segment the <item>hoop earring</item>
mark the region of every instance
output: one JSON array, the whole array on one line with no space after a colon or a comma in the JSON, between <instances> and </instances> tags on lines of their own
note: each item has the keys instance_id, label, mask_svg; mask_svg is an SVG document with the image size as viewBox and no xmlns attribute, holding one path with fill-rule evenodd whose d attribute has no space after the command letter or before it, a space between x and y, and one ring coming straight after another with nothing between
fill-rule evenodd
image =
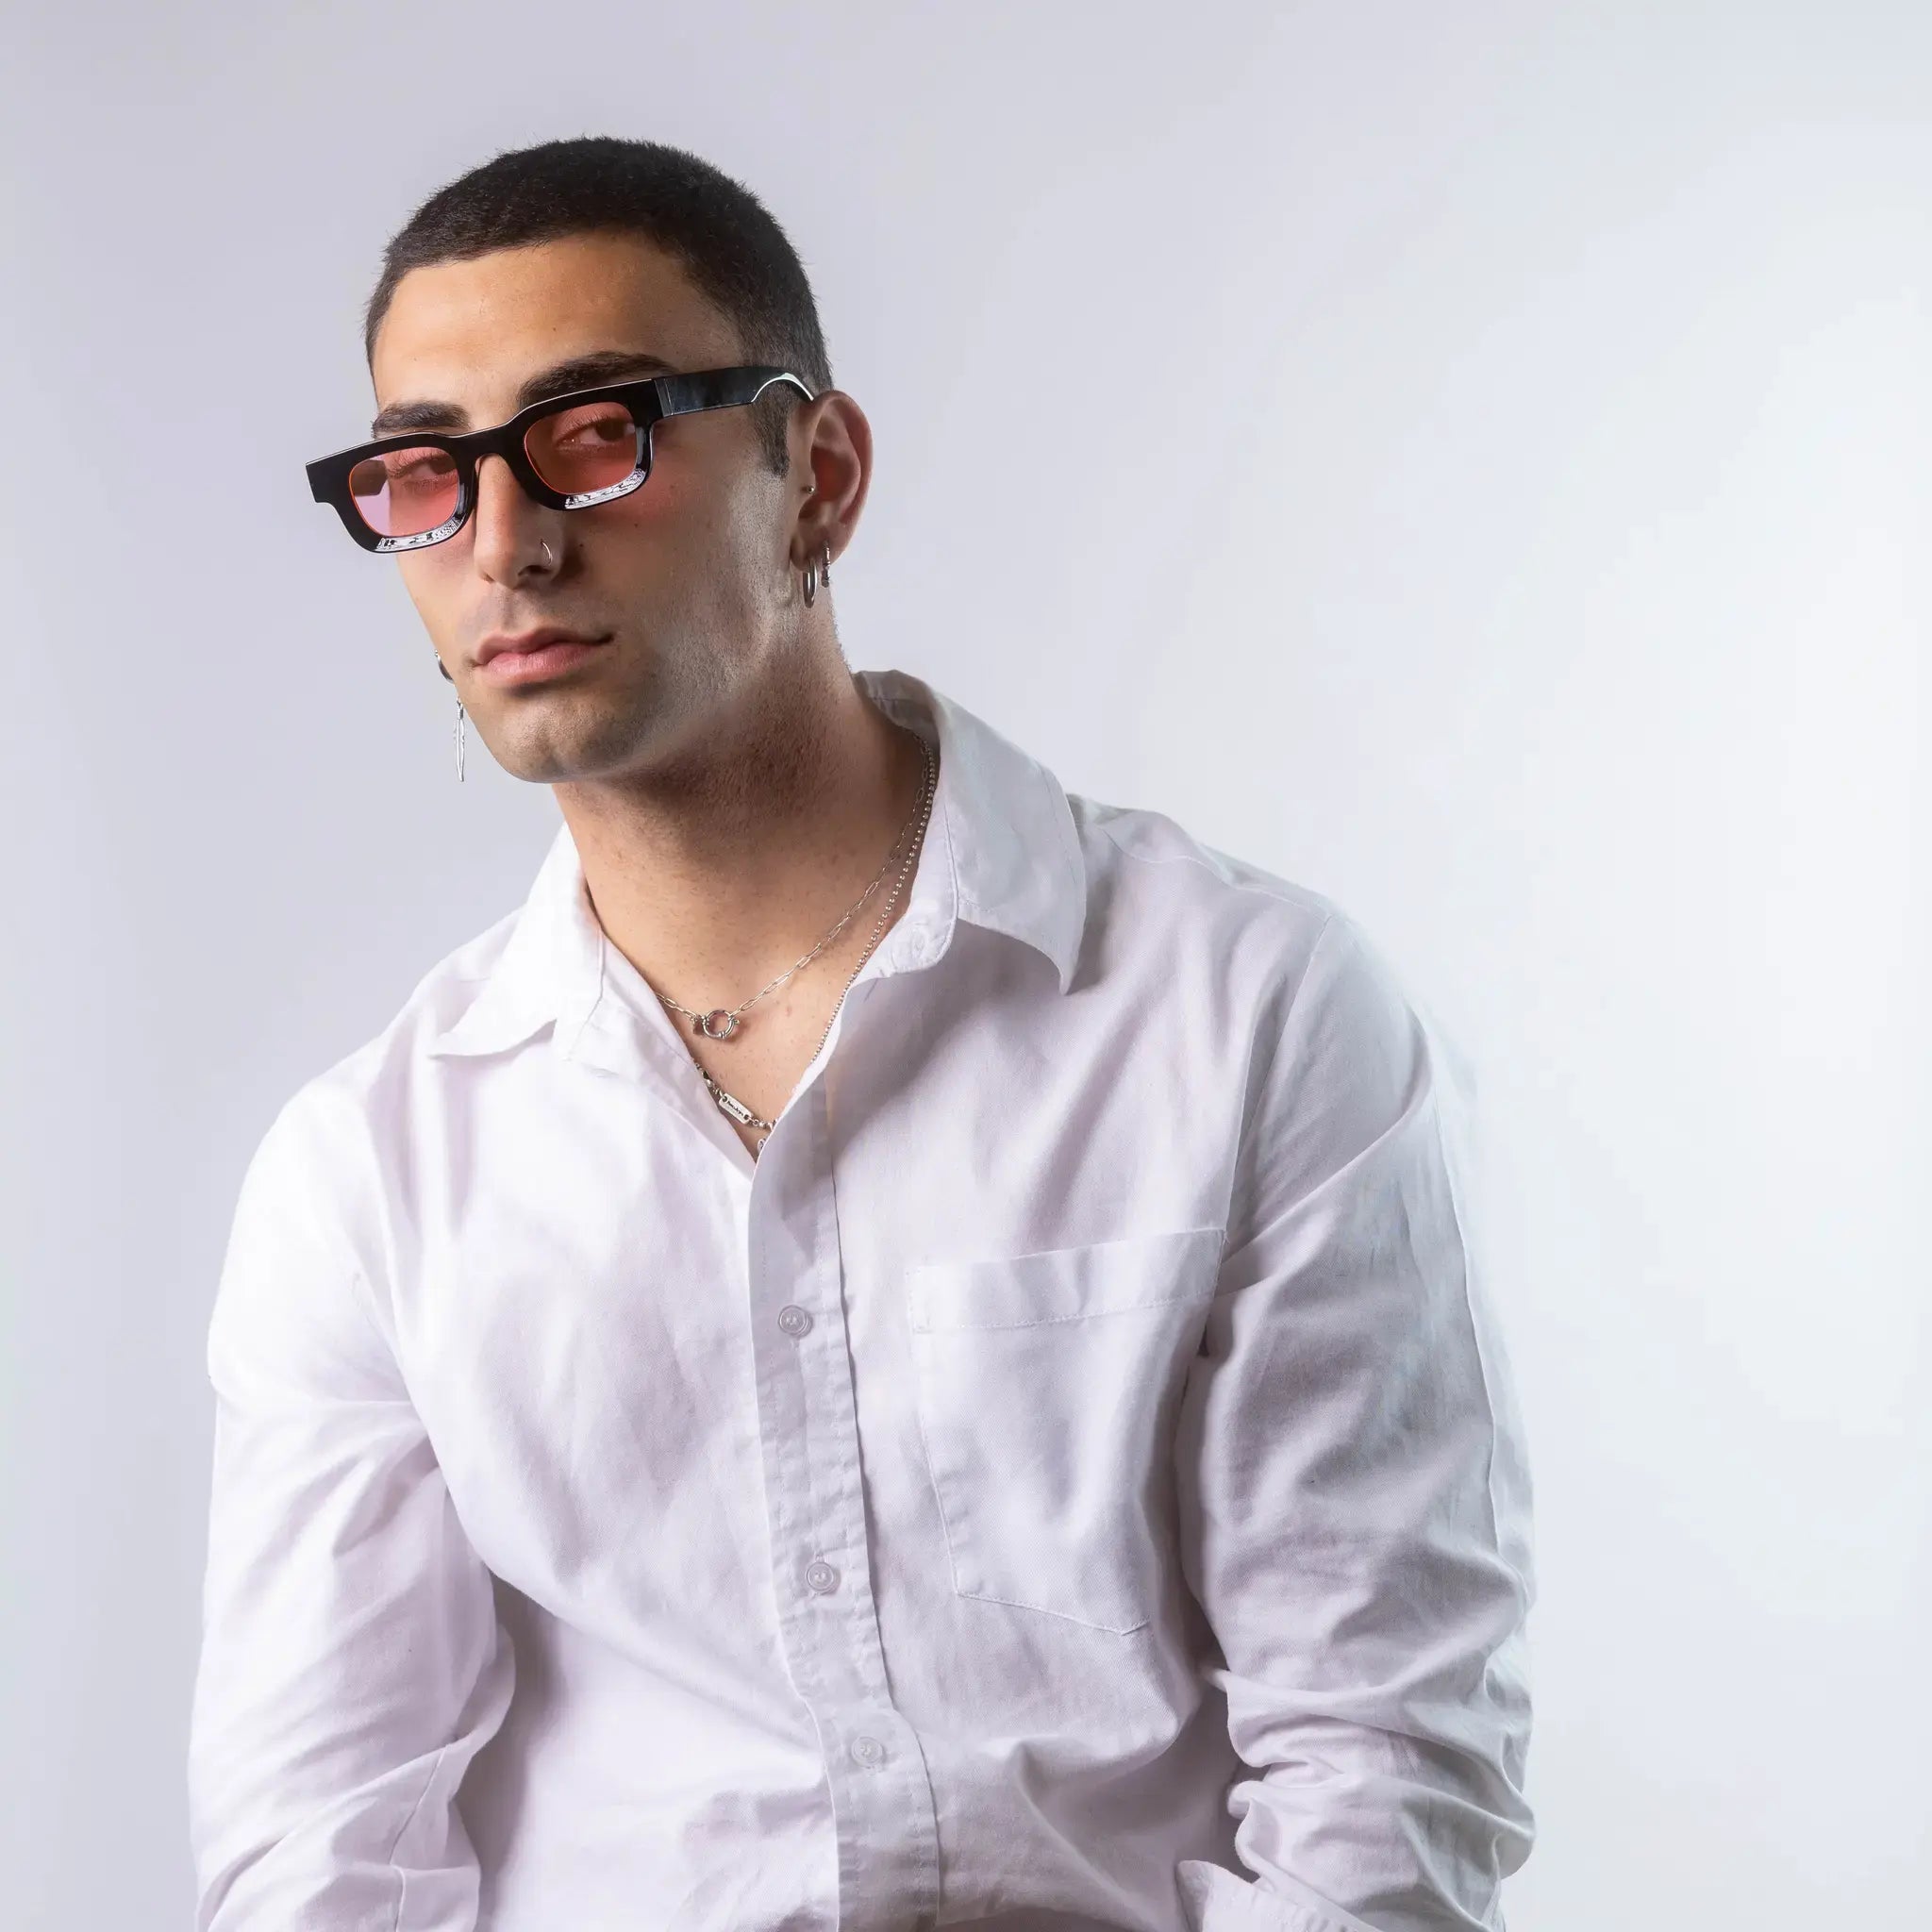
<instances>
[{"instance_id":1,"label":"hoop earring","mask_svg":"<svg viewBox=\"0 0 1932 1932\"><path fill-rule=\"evenodd\" d=\"M803 578L803 601L808 608L814 603L816 591L816 563L807 566Z\"/></svg>"}]
</instances>

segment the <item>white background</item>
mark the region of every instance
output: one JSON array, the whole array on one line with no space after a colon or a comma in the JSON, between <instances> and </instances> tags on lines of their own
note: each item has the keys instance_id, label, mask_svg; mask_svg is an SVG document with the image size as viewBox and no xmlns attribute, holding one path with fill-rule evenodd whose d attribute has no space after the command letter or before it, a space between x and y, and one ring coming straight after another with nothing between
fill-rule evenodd
<instances>
[{"instance_id":1,"label":"white background","mask_svg":"<svg viewBox=\"0 0 1932 1932\"><path fill-rule=\"evenodd\" d=\"M1926 540L1932 504L1932 8L1909 4L953 6L34 6L14 0L0 58L4 750L5 1574L0 1918L64 1932L186 1925L191 1904L181 1763L198 1623L211 1413L204 1328L243 1160L293 1087L379 1030L433 960L520 902L558 819L549 791L505 777L472 734L467 784L454 778L451 695L397 579L308 500L300 466L367 425L358 320L386 238L425 193L499 149L579 132L646 136L694 148L760 193L807 259L842 386L875 426L876 478L834 594L848 661L926 675L1092 797L1167 809L1204 841L1331 894L1366 925L1475 1059L1484 1108L1487 1246L1529 1430L1538 1514L1536 1850L1505 1894L1512 1932L1916 1924L1927 1898L1928 1300Z\"/></svg>"}]
</instances>

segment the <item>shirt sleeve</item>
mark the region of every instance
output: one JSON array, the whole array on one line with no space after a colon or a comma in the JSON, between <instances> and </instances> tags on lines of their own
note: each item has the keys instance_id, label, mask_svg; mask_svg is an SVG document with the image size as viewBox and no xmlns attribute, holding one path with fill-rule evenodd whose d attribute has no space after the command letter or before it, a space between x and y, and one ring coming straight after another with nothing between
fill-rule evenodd
<instances>
[{"instance_id":1,"label":"shirt sleeve","mask_svg":"<svg viewBox=\"0 0 1932 1932\"><path fill-rule=\"evenodd\" d=\"M1509 1370L1467 1223L1474 1079L1443 1033L1407 999L1387 963L1339 910L1317 941L1283 1018L1261 1028L1251 1060L1241 1156L1217 1291L1184 1391L1177 1441L1183 1572L1217 1639L1209 1679L1225 1692L1231 1743L1247 1767L1226 1797L1242 1873L1206 1859L1180 1860L1175 1876L1193 1932L1505 1932L1500 1886L1528 1857L1535 1820L1523 1793L1531 1717L1525 1619L1533 1598L1530 1470Z\"/></svg>"},{"instance_id":2,"label":"shirt sleeve","mask_svg":"<svg viewBox=\"0 0 1932 1932\"><path fill-rule=\"evenodd\" d=\"M201 1655L193 1690L188 1754L189 1813L197 1887L197 1932L474 1932L478 1907L478 1867L453 1798L470 1759L500 1724L512 1690L513 1654L496 1613L491 1576L465 1538L370 1291L369 1241L357 1226L354 1137L309 1106L307 1089L270 1125L243 1176L210 1320L207 1354L216 1412Z\"/></svg>"}]
</instances>

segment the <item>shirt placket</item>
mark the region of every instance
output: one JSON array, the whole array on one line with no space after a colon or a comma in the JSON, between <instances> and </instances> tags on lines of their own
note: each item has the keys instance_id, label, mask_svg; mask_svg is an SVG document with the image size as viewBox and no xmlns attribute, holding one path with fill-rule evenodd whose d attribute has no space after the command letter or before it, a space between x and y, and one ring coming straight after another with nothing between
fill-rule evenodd
<instances>
[{"instance_id":1,"label":"shirt placket","mask_svg":"<svg viewBox=\"0 0 1932 1932\"><path fill-rule=\"evenodd\" d=\"M864 1511L860 1451L831 1164L824 1070L865 981L851 988L808 1080L793 1098L760 1152L747 1208L746 1260L759 1436L781 1638L792 1680L816 1725L832 1801L838 1857L840 1932L919 1932L937 1922L940 1857L933 1798L919 1738L891 1699L878 1624Z\"/></svg>"}]
</instances>

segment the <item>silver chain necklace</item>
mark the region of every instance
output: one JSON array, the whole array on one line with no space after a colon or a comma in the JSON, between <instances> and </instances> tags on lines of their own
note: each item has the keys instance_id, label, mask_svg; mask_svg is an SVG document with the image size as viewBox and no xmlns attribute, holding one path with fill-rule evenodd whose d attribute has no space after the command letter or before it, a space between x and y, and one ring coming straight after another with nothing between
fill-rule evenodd
<instances>
[{"instance_id":1,"label":"silver chain necklace","mask_svg":"<svg viewBox=\"0 0 1932 1932\"><path fill-rule=\"evenodd\" d=\"M819 954L839 934L862 907L883 878L901 841L921 812L918 805L901 829L876 874L857 901L802 958L735 1008L715 1008L701 1012L687 1008L660 991L658 997L666 1005L692 1021L692 1030L718 1041L729 1039L739 1030L740 1017L749 1007L778 987Z\"/></svg>"},{"instance_id":2,"label":"silver chain necklace","mask_svg":"<svg viewBox=\"0 0 1932 1932\"><path fill-rule=\"evenodd\" d=\"M808 1064L822 1051L846 993L885 931L921 848L936 791L937 758L933 746L921 737L924 769L920 801L915 812L917 828L890 894L859 957L850 974ZM729 1039L738 1029L737 1014L814 958L858 910L884 874L884 867L858 901L808 954L792 968L737 1008L697 1014L659 992L660 1001L693 1019L693 1030L714 1040ZM776 1123L758 1116L748 1106L722 1088L693 1054L691 1058L719 1109L741 1124L770 1134ZM715 1030L709 1022L723 1017L724 1031ZM752 1151L755 1160L762 1150L762 1140Z\"/></svg>"}]
</instances>

